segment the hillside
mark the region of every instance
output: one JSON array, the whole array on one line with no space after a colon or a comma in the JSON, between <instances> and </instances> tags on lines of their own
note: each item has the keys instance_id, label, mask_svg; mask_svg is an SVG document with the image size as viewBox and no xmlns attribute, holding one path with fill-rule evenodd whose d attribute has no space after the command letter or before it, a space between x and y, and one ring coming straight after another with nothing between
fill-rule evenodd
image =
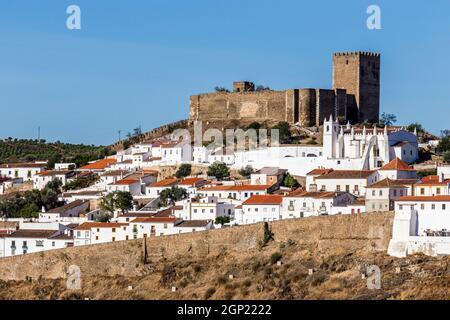
<instances>
[{"instance_id":1,"label":"hillside","mask_svg":"<svg viewBox=\"0 0 450 320\"><path fill-rule=\"evenodd\" d=\"M240 299L444 299L450 296L450 257L433 258L420 255L401 259L389 257L385 253L390 238L393 212L348 216L317 217L276 222L272 224L274 240L261 250L258 245L263 233L263 225L259 224L206 232L148 239L146 245L148 252L147 262L143 262L143 240L135 240L75 248L8 258L0 260L0 299L7 299ZM367 289L367 280L361 275L367 266L376 264L381 270L381 289ZM82 290L66 290L66 271L70 265L78 265L81 270Z\"/></svg>"},{"instance_id":2,"label":"hillside","mask_svg":"<svg viewBox=\"0 0 450 320\"><path fill-rule=\"evenodd\" d=\"M88 162L111 154L113 150L108 147L88 145L63 143L59 142L47 143L43 140L38 140L16 139L9 138L4 140L0 140L0 163L13 162L22 162L40 160L49 160L50 164L57 162L71 162L75 163L79 166L85 165Z\"/></svg>"}]
</instances>

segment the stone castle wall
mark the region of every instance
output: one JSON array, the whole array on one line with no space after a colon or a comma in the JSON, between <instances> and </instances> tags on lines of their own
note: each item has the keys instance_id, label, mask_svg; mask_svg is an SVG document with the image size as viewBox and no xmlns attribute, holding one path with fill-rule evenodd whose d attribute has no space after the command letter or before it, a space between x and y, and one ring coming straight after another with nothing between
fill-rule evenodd
<instances>
[{"instance_id":1,"label":"stone castle wall","mask_svg":"<svg viewBox=\"0 0 450 320\"><path fill-rule=\"evenodd\" d=\"M357 52L353 53L337 53L333 55L333 89L304 88L275 91L269 90L255 91L253 82L235 82L234 92L217 92L190 96L190 120L214 121L219 120L250 120L261 122L266 120L279 121L285 121L289 123L298 123L304 127L318 126L322 124L324 119L331 115L335 118L340 117L353 122L366 121L377 122L379 118L380 72L380 55L373 53Z\"/></svg>"}]
</instances>

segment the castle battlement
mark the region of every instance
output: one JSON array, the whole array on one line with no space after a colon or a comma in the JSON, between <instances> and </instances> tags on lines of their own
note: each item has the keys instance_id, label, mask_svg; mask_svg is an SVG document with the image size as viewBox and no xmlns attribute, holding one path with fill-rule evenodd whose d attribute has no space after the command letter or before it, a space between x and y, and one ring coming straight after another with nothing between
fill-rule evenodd
<instances>
[{"instance_id":1,"label":"castle battlement","mask_svg":"<svg viewBox=\"0 0 450 320\"><path fill-rule=\"evenodd\" d=\"M375 57L379 57L381 56L380 53L370 52L356 51L358 52L339 52L332 54L335 56L358 56Z\"/></svg>"}]
</instances>

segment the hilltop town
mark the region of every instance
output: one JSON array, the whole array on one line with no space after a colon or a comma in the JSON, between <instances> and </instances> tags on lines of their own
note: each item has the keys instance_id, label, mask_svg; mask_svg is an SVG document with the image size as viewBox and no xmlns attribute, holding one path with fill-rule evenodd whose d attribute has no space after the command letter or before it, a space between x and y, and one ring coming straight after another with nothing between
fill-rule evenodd
<instances>
[{"instance_id":1,"label":"hilltop town","mask_svg":"<svg viewBox=\"0 0 450 320\"><path fill-rule=\"evenodd\" d=\"M383 250L393 257L404 257L419 253L435 257L450 254L450 168L441 158L427 159L424 154L441 147L447 139L424 139L425 134L418 124L407 127L395 126L392 119L380 114L380 54L365 52L333 54L333 89L292 89L277 91L246 81L235 82L232 92L219 87L214 93L190 96L189 119L120 141L112 146L117 151L100 153L97 159L84 164L43 159L24 162L7 162L0 164L0 259L39 252L150 238L155 240L187 233L209 234L218 229L229 229L256 224L267 225L281 221L286 225L300 219L329 219L333 216L359 216L392 214L389 238ZM251 135L245 135L241 142L245 149L236 149L240 136L234 131L231 147L225 143L224 133L227 128L253 130L257 135L252 147ZM198 143L194 140L197 133L203 139Z\"/></svg>"}]
</instances>

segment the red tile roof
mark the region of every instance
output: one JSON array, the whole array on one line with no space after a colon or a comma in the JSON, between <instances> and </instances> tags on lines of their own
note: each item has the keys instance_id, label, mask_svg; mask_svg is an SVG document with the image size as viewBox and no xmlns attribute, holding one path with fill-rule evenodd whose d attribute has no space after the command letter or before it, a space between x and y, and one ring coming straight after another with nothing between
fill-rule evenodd
<instances>
[{"instance_id":1,"label":"red tile roof","mask_svg":"<svg viewBox=\"0 0 450 320\"><path fill-rule=\"evenodd\" d=\"M123 180L115 181L117 182L110 184L113 185L131 185L137 183L139 183L139 180L133 179L121 179Z\"/></svg>"},{"instance_id":2,"label":"red tile roof","mask_svg":"<svg viewBox=\"0 0 450 320\"><path fill-rule=\"evenodd\" d=\"M400 159L398 158L396 158L378 170L388 170L407 171L415 171L415 169L411 167L406 163Z\"/></svg>"},{"instance_id":3,"label":"red tile roof","mask_svg":"<svg viewBox=\"0 0 450 320\"><path fill-rule=\"evenodd\" d=\"M449 202L450 200L450 195L442 195L440 196L409 196L401 197L396 201L407 201L405 202L415 201L419 202L423 201L427 202L431 201L436 202Z\"/></svg>"},{"instance_id":4,"label":"red tile roof","mask_svg":"<svg viewBox=\"0 0 450 320\"><path fill-rule=\"evenodd\" d=\"M180 219L177 218L175 217L139 217L131 221L131 223L173 223Z\"/></svg>"},{"instance_id":5,"label":"red tile roof","mask_svg":"<svg viewBox=\"0 0 450 320\"><path fill-rule=\"evenodd\" d=\"M243 202L243 205L277 205L282 203L282 201L283 197L279 195L254 195L250 197L250 198Z\"/></svg>"},{"instance_id":6,"label":"red tile roof","mask_svg":"<svg viewBox=\"0 0 450 320\"><path fill-rule=\"evenodd\" d=\"M128 223L117 223L99 222L86 222L73 229L76 230L89 230L93 228L116 228L124 226L128 226Z\"/></svg>"},{"instance_id":7,"label":"red tile roof","mask_svg":"<svg viewBox=\"0 0 450 320\"><path fill-rule=\"evenodd\" d=\"M186 178L182 180L179 184L180 185L190 185L190 186L194 185L199 182L206 181L202 178Z\"/></svg>"},{"instance_id":8,"label":"red tile roof","mask_svg":"<svg viewBox=\"0 0 450 320\"><path fill-rule=\"evenodd\" d=\"M334 192L325 192L327 191L321 192L322 191L316 192L312 192L306 191L299 189L298 189L291 193L286 196L288 198L302 197L317 198L315 199L319 198L323 199L324 198L333 198L339 194L340 193ZM301 191L296 191L299 190Z\"/></svg>"},{"instance_id":9,"label":"red tile roof","mask_svg":"<svg viewBox=\"0 0 450 320\"><path fill-rule=\"evenodd\" d=\"M406 187L407 185L411 185L415 184L418 180L419 179L408 179L396 180L392 180L388 178L385 179L366 187L367 188L381 188L400 187Z\"/></svg>"},{"instance_id":10,"label":"red tile roof","mask_svg":"<svg viewBox=\"0 0 450 320\"><path fill-rule=\"evenodd\" d=\"M450 179L444 180L441 183L438 175L432 175L431 176L427 176L423 177L421 181L417 183L417 185L434 186L445 186L449 184L450 183Z\"/></svg>"},{"instance_id":11,"label":"red tile roof","mask_svg":"<svg viewBox=\"0 0 450 320\"><path fill-rule=\"evenodd\" d=\"M102 170L111 165L112 164L114 164L118 161L115 159L111 158L107 158L105 159L99 160L89 164L80 168L82 170Z\"/></svg>"},{"instance_id":12,"label":"red tile roof","mask_svg":"<svg viewBox=\"0 0 450 320\"><path fill-rule=\"evenodd\" d=\"M260 191L269 189L272 185L244 185L234 186L218 185L220 186L206 187L205 187L200 190L205 191Z\"/></svg>"},{"instance_id":13,"label":"red tile roof","mask_svg":"<svg viewBox=\"0 0 450 320\"><path fill-rule=\"evenodd\" d=\"M321 175L329 173L333 171L333 169L319 168L313 170L306 174L309 175Z\"/></svg>"},{"instance_id":14,"label":"red tile roof","mask_svg":"<svg viewBox=\"0 0 450 320\"><path fill-rule=\"evenodd\" d=\"M163 187L175 185L178 181L178 179L174 178L168 178L157 182L155 182L149 185L149 187Z\"/></svg>"},{"instance_id":15,"label":"red tile roof","mask_svg":"<svg viewBox=\"0 0 450 320\"><path fill-rule=\"evenodd\" d=\"M316 178L317 179L366 179L376 171L368 170L335 170L323 175Z\"/></svg>"}]
</instances>

